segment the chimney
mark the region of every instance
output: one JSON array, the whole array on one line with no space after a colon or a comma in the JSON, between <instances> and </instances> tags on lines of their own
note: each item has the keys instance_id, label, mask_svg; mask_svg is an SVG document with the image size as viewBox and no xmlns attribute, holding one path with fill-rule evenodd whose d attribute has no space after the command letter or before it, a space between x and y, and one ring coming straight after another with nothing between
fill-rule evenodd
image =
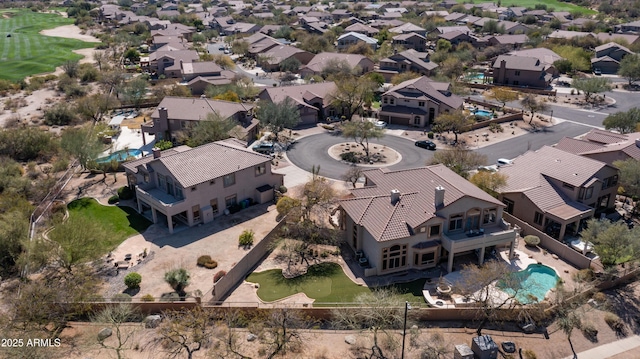
<instances>
[{"instance_id":1,"label":"chimney","mask_svg":"<svg viewBox=\"0 0 640 359\"><path fill-rule=\"evenodd\" d=\"M159 148L155 147L152 150L154 160L161 157L161 150Z\"/></svg>"},{"instance_id":2,"label":"chimney","mask_svg":"<svg viewBox=\"0 0 640 359\"><path fill-rule=\"evenodd\" d=\"M444 187L440 186L436 186L435 191L434 202L436 209L441 208L444 204L444 197L445 191Z\"/></svg>"},{"instance_id":3,"label":"chimney","mask_svg":"<svg viewBox=\"0 0 640 359\"><path fill-rule=\"evenodd\" d=\"M159 113L159 117L160 119L163 123L168 121L168 112L167 108L163 107L159 107L161 108L158 108Z\"/></svg>"},{"instance_id":4,"label":"chimney","mask_svg":"<svg viewBox=\"0 0 640 359\"><path fill-rule=\"evenodd\" d=\"M391 196L391 204L394 205L400 200L400 191L397 189L392 189L390 194Z\"/></svg>"}]
</instances>

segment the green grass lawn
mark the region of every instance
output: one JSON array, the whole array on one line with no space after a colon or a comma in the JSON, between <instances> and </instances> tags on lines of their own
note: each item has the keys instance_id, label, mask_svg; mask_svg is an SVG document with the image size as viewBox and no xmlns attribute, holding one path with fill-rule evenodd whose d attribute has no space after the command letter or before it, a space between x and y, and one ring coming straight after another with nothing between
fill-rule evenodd
<instances>
[{"instance_id":1,"label":"green grass lawn","mask_svg":"<svg viewBox=\"0 0 640 359\"><path fill-rule=\"evenodd\" d=\"M106 206L102 205L92 198L82 198L68 203L68 208L70 217L79 216L98 222L105 232L110 234L109 239L100 243L101 253L107 253L115 248L126 239L133 235L140 233L147 229L151 224L151 222L139 214L131 207Z\"/></svg>"},{"instance_id":2,"label":"green grass lawn","mask_svg":"<svg viewBox=\"0 0 640 359\"><path fill-rule=\"evenodd\" d=\"M310 267L307 274L291 279L284 278L280 269L269 270L248 275L247 281L261 284L257 292L261 300L268 302L275 301L301 292L315 300L314 306L328 305L332 303L351 303L358 294L370 292L369 288L357 285L345 275L340 265L333 263L321 263ZM425 279L420 279L409 283L399 284L393 286L406 302L423 303L422 290Z\"/></svg>"},{"instance_id":3,"label":"green grass lawn","mask_svg":"<svg viewBox=\"0 0 640 359\"><path fill-rule=\"evenodd\" d=\"M557 0L507 0L501 2L501 5L507 7L527 7L534 8L536 4L543 4L547 6L547 9L553 8L555 12L556 11L577 11L582 13L588 15L596 14L597 12L593 10L573 4L569 3L561 2ZM465 3L465 0L457 0L458 3ZM472 3L480 3L484 1L472 1Z\"/></svg>"},{"instance_id":4,"label":"green grass lawn","mask_svg":"<svg viewBox=\"0 0 640 359\"><path fill-rule=\"evenodd\" d=\"M78 40L40 35L41 30L53 28L64 25L73 24L74 20L53 14L37 13L28 10L11 9L2 11L0 18L0 70L0 79L17 81L34 74L54 71L56 67L68 60L78 60L83 57L71 51L77 49L94 47L96 43L91 43Z\"/></svg>"}]
</instances>

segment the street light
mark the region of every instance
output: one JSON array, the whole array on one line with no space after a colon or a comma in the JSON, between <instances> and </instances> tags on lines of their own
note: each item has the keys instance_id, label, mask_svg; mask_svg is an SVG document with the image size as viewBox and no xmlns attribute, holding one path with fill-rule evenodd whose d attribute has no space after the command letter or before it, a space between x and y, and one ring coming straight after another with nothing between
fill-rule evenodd
<instances>
[{"instance_id":1,"label":"street light","mask_svg":"<svg viewBox=\"0 0 640 359\"><path fill-rule=\"evenodd\" d=\"M401 359L404 359L405 346L406 328L407 320L407 316L408 310L412 309L411 306L408 301L405 301L404 321L403 331L402 348Z\"/></svg>"}]
</instances>

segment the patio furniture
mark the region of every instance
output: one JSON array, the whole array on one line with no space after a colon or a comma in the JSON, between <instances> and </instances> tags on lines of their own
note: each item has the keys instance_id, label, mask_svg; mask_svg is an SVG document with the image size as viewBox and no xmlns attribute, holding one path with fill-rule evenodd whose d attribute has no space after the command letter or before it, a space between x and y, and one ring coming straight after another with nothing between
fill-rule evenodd
<instances>
[{"instance_id":1,"label":"patio furniture","mask_svg":"<svg viewBox=\"0 0 640 359\"><path fill-rule=\"evenodd\" d=\"M131 260L132 258L132 254L125 254L124 261L128 261L127 262Z\"/></svg>"}]
</instances>

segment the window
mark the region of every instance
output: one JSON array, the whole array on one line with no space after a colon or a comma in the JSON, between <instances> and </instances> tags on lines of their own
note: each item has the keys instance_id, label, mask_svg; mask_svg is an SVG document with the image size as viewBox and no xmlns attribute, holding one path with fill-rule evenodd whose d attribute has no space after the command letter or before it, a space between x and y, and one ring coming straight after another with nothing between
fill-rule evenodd
<instances>
[{"instance_id":1,"label":"window","mask_svg":"<svg viewBox=\"0 0 640 359\"><path fill-rule=\"evenodd\" d=\"M131 186L135 186L137 183L137 179L135 175L134 174L131 174L129 175L128 176L129 185Z\"/></svg>"},{"instance_id":2,"label":"window","mask_svg":"<svg viewBox=\"0 0 640 359\"><path fill-rule=\"evenodd\" d=\"M536 211L534 215L534 223L540 225L542 225L543 219L543 214L539 212Z\"/></svg>"},{"instance_id":3,"label":"window","mask_svg":"<svg viewBox=\"0 0 640 359\"><path fill-rule=\"evenodd\" d=\"M419 229L419 233L426 233L426 227L420 227Z\"/></svg>"},{"instance_id":4,"label":"window","mask_svg":"<svg viewBox=\"0 0 640 359\"><path fill-rule=\"evenodd\" d=\"M434 264L435 262L435 252L430 252L428 253L416 253L414 257L414 264L419 266L423 265Z\"/></svg>"},{"instance_id":5,"label":"window","mask_svg":"<svg viewBox=\"0 0 640 359\"><path fill-rule=\"evenodd\" d=\"M515 72L515 76L520 76L521 72L522 71L516 70Z\"/></svg>"},{"instance_id":6,"label":"window","mask_svg":"<svg viewBox=\"0 0 640 359\"><path fill-rule=\"evenodd\" d=\"M418 103L419 107L423 107L425 106L425 102L423 101L419 101Z\"/></svg>"},{"instance_id":7,"label":"window","mask_svg":"<svg viewBox=\"0 0 640 359\"><path fill-rule=\"evenodd\" d=\"M394 98L390 98L390 104L394 104L395 102Z\"/></svg>"},{"instance_id":8,"label":"window","mask_svg":"<svg viewBox=\"0 0 640 359\"><path fill-rule=\"evenodd\" d=\"M143 175L143 179L144 183L149 183L150 181L150 175L148 173L144 173Z\"/></svg>"},{"instance_id":9,"label":"window","mask_svg":"<svg viewBox=\"0 0 640 359\"><path fill-rule=\"evenodd\" d=\"M385 96L383 99L383 103L386 104L388 103L388 100Z\"/></svg>"},{"instance_id":10,"label":"window","mask_svg":"<svg viewBox=\"0 0 640 359\"><path fill-rule=\"evenodd\" d=\"M383 249L382 262L382 270L392 269L406 266L407 252L407 245L395 245L391 247Z\"/></svg>"},{"instance_id":11,"label":"window","mask_svg":"<svg viewBox=\"0 0 640 359\"><path fill-rule=\"evenodd\" d=\"M357 249L358 230L358 227L354 222L353 226L352 235L352 244L353 248Z\"/></svg>"},{"instance_id":12,"label":"window","mask_svg":"<svg viewBox=\"0 0 640 359\"><path fill-rule=\"evenodd\" d=\"M514 208L514 202L511 200L505 198L504 197L503 202L507 207L506 208L506 212L510 214L513 214Z\"/></svg>"},{"instance_id":13,"label":"window","mask_svg":"<svg viewBox=\"0 0 640 359\"><path fill-rule=\"evenodd\" d=\"M429 228L429 237L435 236L439 236L440 234L440 225L438 224L439 225L434 225Z\"/></svg>"},{"instance_id":14,"label":"window","mask_svg":"<svg viewBox=\"0 0 640 359\"><path fill-rule=\"evenodd\" d=\"M575 188L574 186L565 182L563 182L562 185L565 188L572 190L576 189Z\"/></svg>"},{"instance_id":15,"label":"window","mask_svg":"<svg viewBox=\"0 0 640 359\"><path fill-rule=\"evenodd\" d=\"M212 211L214 215L218 213L218 203L217 198L210 200L210 206L212 207Z\"/></svg>"},{"instance_id":16,"label":"window","mask_svg":"<svg viewBox=\"0 0 640 359\"><path fill-rule=\"evenodd\" d=\"M199 222L200 220L200 209L199 205L196 205L192 207L193 217L193 221L195 222Z\"/></svg>"},{"instance_id":17,"label":"window","mask_svg":"<svg viewBox=\"0 0 640 359\"><path fill-rule=\"evenodd\" d=\"M484 211L483 220L483 224L489 224L494 223L496 222L497 214L497 210L494 208L490 209L485 209Z\"/></svg>"},{"instance_id":18,"label":"window","mask_svg":"<svg viewBox=\"0 0 640 359\"><path fill-rule=\"evenodd\" d=\"M421 121L420 116L415 116L414 119L414 125L419 125Z\"/></svg>"},{"instance_id":19,"label":"window","mask_svg":"<svg viewBox=\"0 0 640 359\"><path fill-rule=\"evenodd\" d=\"M606 189L611 187L617 184L618 182L618 175L613 175L615 176L609 177L604 179L602 186L602 189Z\"/></svg>"},{"instance_id":20,"label":"window","mask_svg":"<svg viewBox=\"0 0 640 359\"><path fill-rule=\"evenodd\" d=\"M585 198L585 199L589 199L591 198L593 194L593 189L594 191L593 187L590 187L586 189Z\"/></svg>"},{"instance_id":21,"label":"window","mask_svg":"<svg viewBox=\"0 0 640 359\"><path fill-rule=\"evenodd\" d=\"M173 179L169 177L166 177L166 192L171 195L174 196L175 196L174 186L173 181Z\"/></svg>"},{"instance_id":22,"label":"window","mask_svg":"<svg viewBox=\"0 0 640 359\"><path fill-rule=\"evenodd\" d=\"M183 190L180 186L176 185L175 186L175 198L179 200L185 199L184 198Z\"/></svg>"},{"instance_id":23,"label":"window","mask_svg":"<svg viewBox=\"0 0 640 359\"><path fill-rule=\"evenodd\" d=\"M610 195L606 195L601 197L598 199L598 207L601 208L605 208L608 206Z\"/></svg>"},{"instance_id":24,"label":"window","mask_svg":"<svg viewBox=\"0 0 640 359\"><path fill-rule=\"evenodd\" d=\"M515 86L519 85L519 81L518 80L514 80L516 81L513 81L513 85L517 85Z\"/></svg>"},{"instance_id":25,"label":"window","mask_svg":"<svg viewBox=\"0 0 640 359\"><path fill-rule=\"evenodd\" d=\"M263 162L263 164L257 165L255 168L255 175L257 176L262 175L266 173L266 166Z\"/></svg>"},{"instance_id":26,"label":"window","mask_svg":"<svg viewBox=\"0 0 640 359\"><path fill-rule=\"evenodd\" d=\"M225 207L228 208L236 205L237 203L237 196L235 195L231 195L233 196L226 197L225 200Z\"/></svg>"},{"instance_id":27,"label":"window","mask_svg":"<svg viewBox=\"0 0 640 359\"><path fill-rule=\"evenodd\" d=\"M158 187L163 190L166 191L166 178L164 175L158 174Z\"/></svg>"},{"instance_id":28,"label":"window","mask_svg":"<svg viewBox=\"0 0 640 359\"><path fill-rule=\"evenodd\" d=\"M224 187L228 187L235 184L235 173L230 173L232 174L225 175L223 178L223 183Z\"/></svg>"},{"instance_id":29,"label":"window","mask_svg":"<svg viewBox=\"0 0 640 359\"><path fill-rule=\"evenodd\" d=\"M450 217L449 226L449 231L453 231L460 230L463 228L463 216L462 214L458 214Z\"/></svg>"}]
</instances>

